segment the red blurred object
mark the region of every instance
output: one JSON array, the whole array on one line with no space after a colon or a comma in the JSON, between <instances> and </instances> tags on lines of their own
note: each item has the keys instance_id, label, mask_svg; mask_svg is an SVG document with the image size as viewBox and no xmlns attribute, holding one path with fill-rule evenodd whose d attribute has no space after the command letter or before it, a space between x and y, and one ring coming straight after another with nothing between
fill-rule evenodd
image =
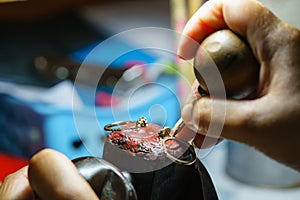
<instances>
[{"instance_id":1,"label":"red blurred object","mask_svg":"<svg viewBox=\"0 0 300 200\"><path fill-rule=\"evenodd\" d=\"M0 182L2 182L5 178L8 175L20 169L28 164L28 160L26 160L26 159L14 156L2 153L0 153Z\"/></svg>"},{"instance_id":2,"label":"red blurred object","mask_svg":"<svg viewBox=\"0 0 300 200\"><path fill-rule=\"evenodd\" d=\"M119 103L119 99L115 96L109 93L100 91L96 95L96 105L99 106L115 106Z\"/></svg>"}]
</instances>

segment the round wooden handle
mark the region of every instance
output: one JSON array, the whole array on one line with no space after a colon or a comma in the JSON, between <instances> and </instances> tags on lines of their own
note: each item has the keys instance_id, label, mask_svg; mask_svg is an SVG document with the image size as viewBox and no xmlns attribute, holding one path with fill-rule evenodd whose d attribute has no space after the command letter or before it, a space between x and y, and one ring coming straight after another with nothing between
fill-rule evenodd
<instances>
[{"instance_id":1,"label":"round wooden handle","mask_svg":"<svg viewBox=\"0 0 300 200\"><path fill-rule=\"evenodd\" d=\"M255 91L257 87L259 75L259 65L250 48L243 40L230 30L220 30L206 37L200 45L194 60L194 69L195 75L200 84L201 89L210 94L210 88L218 87L209 83L214 83L213 79L217 79L214 73L208 73L212 67L217 66L223 80L227 97L240 98L246 97Z\"/></svg>"}]
</instances>

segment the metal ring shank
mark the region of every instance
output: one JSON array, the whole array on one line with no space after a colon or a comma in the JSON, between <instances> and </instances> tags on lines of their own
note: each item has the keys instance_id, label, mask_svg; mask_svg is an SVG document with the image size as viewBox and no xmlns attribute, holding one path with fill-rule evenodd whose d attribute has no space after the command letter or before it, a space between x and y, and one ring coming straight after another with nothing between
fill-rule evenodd
<instances>
[{"instance_id":1,"label":"metal ring shank","mask_svg":"<svg viewBox=\"0 0 300 200\"><path fill-rule=\"evenodd\" d=\"M164 151L167 156L168 157L173 161L176 163L185 165L189 165L193 164L196 160L197 158L195 150L193 146L187 142L174 137L168 137L170 138L166 138L162 141L163 143ZM188 160L181 159L174 156L167 151L167 146L166 148L165 142L169 140L174 140L178 142L186 144L188 148L187 149L183 149L185 150L184 152L185 154L185 151L189 150L192 156L192 159Z\"/></svg>"},{"instance_id":2,"label":"metal ring shank","mask_svg":"<svg viewBox=\"0 0 300 200\"><path fill-rule=\"evenodd\" d=\"M133 129L137 128L136 126L129 128L120 128L119 126L125 125L131 123L135 123L135 121L119 121L109 124L107 124L104 128L105 131L111 131L109 132L120 131L126 129ZM112 128L114 127L119 127L117 128Z\"/></svg>"}]
</instances>

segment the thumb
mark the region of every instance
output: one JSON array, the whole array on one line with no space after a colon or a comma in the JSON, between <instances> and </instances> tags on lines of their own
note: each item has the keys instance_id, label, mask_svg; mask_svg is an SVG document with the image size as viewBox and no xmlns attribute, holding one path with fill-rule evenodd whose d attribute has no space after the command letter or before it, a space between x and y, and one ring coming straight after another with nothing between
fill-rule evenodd
<instances>
[{"instance_id":1,"label":"thumb","mask_svg":"<svg viewBox=\"0 0 300 200\"><path fill-rule=\"evenodd\" d=\"M59 200L64 199L98 199L96 195L92 189L89 185L79 174L76 168L72 162L68 158L62 154L56 151L49 149L45 149L33 156L30 162L28 174L30 183L33 189L39 198L43 200L46 199L55 199Z\"/></svg>"},{"instance_id":2,"label":"thumb","mask_svg":"<svg viewBox=\"0 0 300 200\"><path fill-rule=\"evenodd\" d=\"M257 55L260 50L262 41L275 29L279 19L258 1L252 0L210 0L205 3L191 18L187 23L182 33L179 44L177 53L181 58L188 59L193 58L199 46L195 42L201 43L203 39L212 33L221 29L229 28L234 32L243 37L249 42L252 49L257 57L260 57L264 55Z\"/></svg>"}]
</instances>

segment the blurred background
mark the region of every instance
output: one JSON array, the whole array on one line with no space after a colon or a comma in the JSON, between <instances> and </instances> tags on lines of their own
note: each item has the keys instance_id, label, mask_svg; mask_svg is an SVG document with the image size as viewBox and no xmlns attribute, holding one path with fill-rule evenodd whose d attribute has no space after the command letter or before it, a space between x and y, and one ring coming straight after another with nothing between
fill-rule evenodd
<instances>
[{"instance_id":1,"label":"blurred background","mask_svg":"<svg viewBox=\"0 0 300 200\"><path fill-rule=\"evenodd\" d=\"M205 0L119 0L111 2L102 0L47 1L27 0L7 3L0 1L0 127L0 180L9 172L26 163L34 153L45 147L53 148L65 154L71 159L86 155L102 156L103 139L106 135L102 128L107 124L119 120L134 120L145 115L150 122L172 127L180 117L180 106L189 91L190 85L194 78L191 62L178 60L175 54L178 35L191 15L203 4ZM230 141L226 141L216 146L203 160L213 180L220 199L228 200L245 199L300 199L300 174L269 159L249 147ZM262 0L271 10L288 23L300 28L298 9L300 3L296 0Z\"/></svg>"}]
</instances>

